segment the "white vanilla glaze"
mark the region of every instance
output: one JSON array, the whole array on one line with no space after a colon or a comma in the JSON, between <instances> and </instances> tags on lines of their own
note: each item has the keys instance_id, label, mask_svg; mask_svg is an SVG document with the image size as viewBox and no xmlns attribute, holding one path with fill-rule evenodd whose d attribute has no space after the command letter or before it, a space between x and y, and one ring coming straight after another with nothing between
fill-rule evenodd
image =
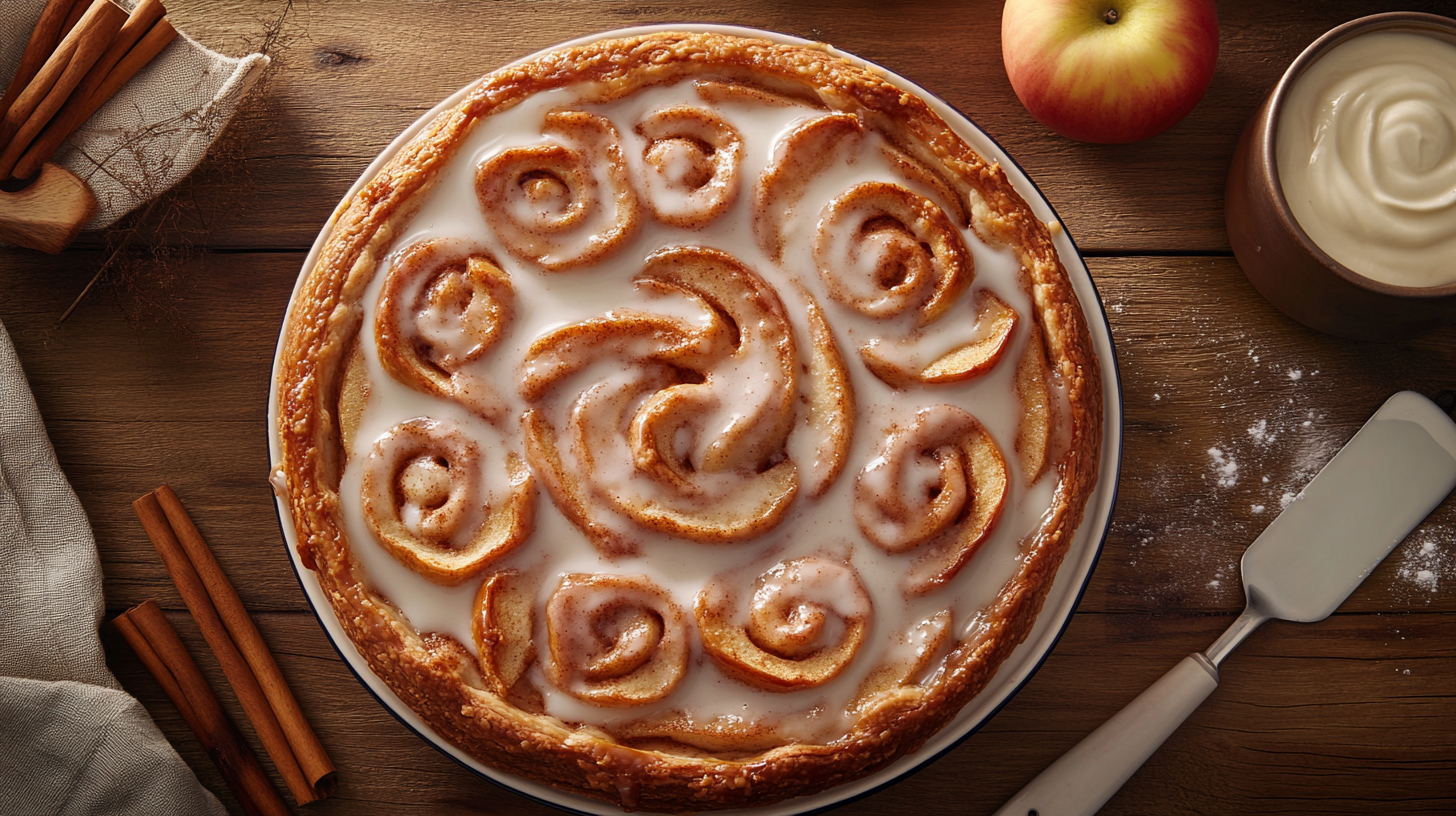
<instances>
[{"instance_id":1,"label":"white vanilla glaze","mask_svg":"<svg viewBox=\"0 0 1456 816\"><path fill-rule=\"evenodd\" d=\"M803 485L783 522L761 538L737 543L701 544L621 523L642 544L639 556L607 558L566 518L541 489L532 537L490 569L512 567L546 574L535 609L537 654L548 655L543 611L562 575L579 574L649 575L690 616L697 596L715 576L737 581L742 622L746 624L755 581L780 563L816 556L849 562L863 585L873 608L863 647L838 678L818 687L786 692L764 691L726 676L707 655L692 624L688 669L675 690L659 701L627 709L595 706L553 687L539 657L526 676L544 693L547 712L565 721L599 726L679 710L696 723L773 723L786 738L821 741L843 734L855 721L848 707L869 671L885 660L918 653L938 626L936 615L952 609L952 633L959 638L978 629L986 609L1018 567L1024 539L1040 528L1059 481L1054 471L1029 487L1013 450L1022 409L1014 393L1015 363L1034 324L1020 266L1009 249L989 246L968 230L963 235L975 262L975 279L943 319L928 328L927 346L946 349L978 337L974 292L987 287L1022 317L999 365L970 382L914 387L898 393L865 370L857 349L874 338L903 338L913 331L914 315L874 321L831 299L814 266L811 247L816 219L823 204L853 185L874 180L897 183L935 200L937 192L906 178L882 152L883 138L868 133L850 159L813 180L788 226L781 265L764 256L753 236L753 183L773 159L775 146L793 126L823 113L805 106L723 102L711 107L744 137L738 193L725 213L700 229L666 226L644 208L641 229L619 249L589 268L549 273L508 253L483 219L474 186L475 169L507 149L540 144L543 116L553 109L572 107L611 119L641 197L647 141L634 127L655 111L673 105L708 107L690 82L651 88L609 104L578 104L572 89L539 94L480 123L436 181L390 253L428 239L456 238L491 255L509 275L516 297L515 317L501 341L470 370L498 387L511 418L528 407L513 384L520 381L519 363L534 340L564 325L625 308L672 314L701 325L710 316L690 298L654 295L631 284L652 252L674 246L705 246L729 253L772 285L786 308L803 362L811 333L801 290L816 298L834 332L855 391L854 435L844 470L824 495L813 499ZM889 554L867 542L850 513L856 476L879 454L890 423L911 421L917 408L941 403L963 407L979 421L1003 451L1011 474L1008 502L998 525L967 567L945 588L907 599L902 581L916 554ZM494 502L507 494L505 451L523 451L513 421L495 427L459 404L424 394L393 380L381 369L371 325L389 262L386 258L366 292L362 346L372 388L340 488L348 541L374 587L398 607L418 630L452 636L474 652L470 628L478 579L450 588L431 583L394 560L372 537L360 513L361 474L370 446L397 423L422 415L450 422L478 439ZM555 386L564 397L546 405L556 423L578 391L628 375L604 365L589 367ZM817 466L819 441L801 422L790 436L786 448L806 484ZM695 173L679 151L663 150L658 157L671 175Z\"/></svg>"},{"instance_id":2,"label":"white vanilla glaze","mask_svg":"<svg viewBox=\"0 0 1456 816\"><path fill-rule=\"evenodd\" d=\"M1432 287L1456 282L1456 38L1411 31L1377 30L1345 41L1325 52L1297 78L1282 102L1277 135L1277 162L1280 184L1298 223L1320 248L1348 268L1370 279L1399 286Z\"/></svg>"}]
</instances>

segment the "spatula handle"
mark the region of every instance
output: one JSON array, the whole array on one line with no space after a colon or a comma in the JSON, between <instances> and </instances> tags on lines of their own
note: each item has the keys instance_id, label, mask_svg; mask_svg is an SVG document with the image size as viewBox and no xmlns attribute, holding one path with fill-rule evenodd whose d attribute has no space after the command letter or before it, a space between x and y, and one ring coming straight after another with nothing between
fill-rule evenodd
<instances>
[{"instance_id":1,"label":"spatula handle","mask_svg":"<svg viewBox=\"0 0 1456 816\"><path fill-rule=\"evenodd\" d=\"M995 816L1093 816L1165 740L1218 686L1218 669L1200 652L1185 658L1138 697L1034 779L997 812Z\"/></svg>"}]
</instances>

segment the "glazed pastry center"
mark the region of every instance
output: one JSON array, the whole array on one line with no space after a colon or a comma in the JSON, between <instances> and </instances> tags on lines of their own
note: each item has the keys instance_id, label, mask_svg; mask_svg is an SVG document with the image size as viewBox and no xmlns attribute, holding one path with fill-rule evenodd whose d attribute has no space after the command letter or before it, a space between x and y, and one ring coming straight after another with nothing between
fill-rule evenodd
<instances>
[{"instance_id":1,"label":"glazed pastry center","mask_svg":"<svg viewBox=\"0 0 1456 816\"><path fill-rule=\"evenodd\" d=\"M595 724L624 739L670 739L715 751L744 746L723 735L744 724L769 743L830 739L849 730L868 693L930 674L951 640L966 637L1016 570L1023 539L1038 530L1059 478L1046 464L1048 439L1022 426L1027 407L1058 416L1031 332L1031 300L1013 254L980 239L951 188L857 117L754 91L734 94L702 81L655 87L611 103L582 104L570 90L542 93L480 123L393 242L366 294L361 349L369 391L340 488L349 537L371 583L421 632L453 636L478 656L488 687L571 723Z\"/></svg>"}]
</instances>

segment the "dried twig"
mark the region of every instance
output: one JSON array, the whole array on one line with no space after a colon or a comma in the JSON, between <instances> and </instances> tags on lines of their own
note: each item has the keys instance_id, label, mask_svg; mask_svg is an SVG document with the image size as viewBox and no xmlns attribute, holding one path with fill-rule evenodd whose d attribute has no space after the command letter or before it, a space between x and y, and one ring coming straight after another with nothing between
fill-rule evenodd
<instances>
[{"instance_id":1,"label":"dried twig","mask_svg":"<svg viewBox=\"0 0 1456 816\"><path fill-rule=\"evenodd\" d=\"M138 174L116 178L136 197L148 202L106 233L105 257L94 275L52 327L56 331L95 288L110 289L130 324L165 323L187 336L191 334L179 305L189 288L184 286L187 266L202 255L188 235L208 234L213 221L197 195L197 184L249 186L251 178L247 171L247 146L258 141L257 125L247 128L230 127L219 136L195 171L169 191L158 190L169 168L170 156L146 155L144 148L155 137L179 130L212 130L220 124L214 117L221 115L205 106L158 123L124 142L107 155L86 156L102 173L110 173L118 158L141 169ZM293 0L284 0L275 16L262 22L262 31L256 40L249 39L247 50L273 55L285 50L295 35L287 29L295 11ZM274 119L269 115L276 104L267 91L267 73L235 114L234 122L261 123ZM151 237L144 246L135 246L141 233ZM157 236L172 236L170 242Z\"/></svg>"}]
</instances>

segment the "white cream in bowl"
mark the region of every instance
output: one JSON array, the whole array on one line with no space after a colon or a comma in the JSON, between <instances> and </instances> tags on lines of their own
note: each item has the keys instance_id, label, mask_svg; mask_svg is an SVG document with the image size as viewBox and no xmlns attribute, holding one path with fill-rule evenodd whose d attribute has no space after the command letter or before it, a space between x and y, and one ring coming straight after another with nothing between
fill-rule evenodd
<instances>
[{"instance_id":1,"label":"white cream in bowl","mask_svg":"<svg viewBox=\"0 0 1456 816\"><path fill-rule=\"evenodd\" d=\"M1310 238L1331 257L1359 275L1391 285L1424 288L1456 283L1456 39L1414 31L1376 30L1340 43L1319 57L1294 83L1283 100L1276 138L1279 180L1293 215Z\"/></svg>"}]
</instances>

